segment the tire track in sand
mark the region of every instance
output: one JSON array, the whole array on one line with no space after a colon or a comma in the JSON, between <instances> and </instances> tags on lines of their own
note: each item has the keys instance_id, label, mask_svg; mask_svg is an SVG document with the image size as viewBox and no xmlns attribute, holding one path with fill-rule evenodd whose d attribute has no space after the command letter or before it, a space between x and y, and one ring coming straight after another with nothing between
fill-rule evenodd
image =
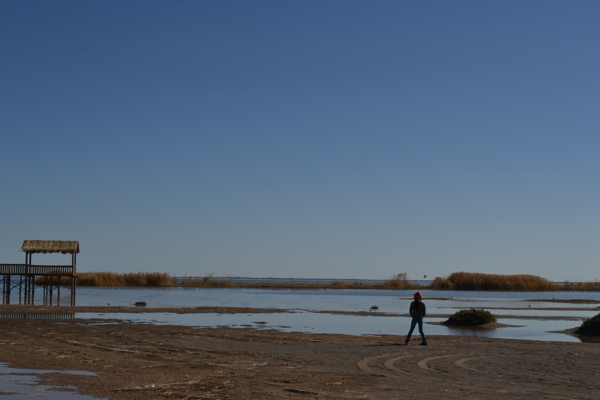
<instances>
[{"instance_id":1,"label":"tire track in sand","mask_svg":"<svg viewBox=\"0 0 600 400\"><path fill-rule=\"evenodd\" d=\"M438 359L452 357L459 357L463 355L461 354L451 354L449 355L445 355L426 358L417 363L418 366L423 369L429 371L438 371L437 369L427 364L431 361Z\"/></svg>"},{"instance_id":2,"label":"tire track in sand","mask_svg":"<svg viewBox=\"0 0 600 400\"><path fill-rule=\"evenodd\" d=\"M446 354L440 355L434 352L427 354L429 356L413 363L405 364L405 368L400 368L395 364L399 361L414 357L423 356L423 354L413 354L404 352L400 353L390 353L364 358L358 362L358 367L364 372L376 375L390 377L397 377L388 373L388 371L403 375L415 373L418 373L418 370L411 370L408 365L415 365L423 370L431 372L449 372L443 371L429 364L433 361L445 358L456 357L464 357L455 361L454 366L461 368L457 372L461 369L482 373L488 372L468 366L467 363L472 360L481 359L490 357L482 356L472 357L472 354ZM383 361L383 365L387 371L382 371L374 368L373 364L379 361ZM381 363L377 364L381 367Z\"/></svg>"}]
</instances>

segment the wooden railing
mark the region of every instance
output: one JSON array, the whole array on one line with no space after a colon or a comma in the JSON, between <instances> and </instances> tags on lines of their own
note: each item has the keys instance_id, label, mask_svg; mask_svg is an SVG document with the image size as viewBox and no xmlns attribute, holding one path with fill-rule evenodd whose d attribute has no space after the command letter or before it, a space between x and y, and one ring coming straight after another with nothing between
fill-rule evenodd
<instances>
[{"instance_id":1,"label":"wooden railing","mask_svg":"<svg viewBox=\"0 0 600 400\"><path fill-rule=\"evenodd\" d=\"M71 265L66 266L64 265L38 265L16 264L0 264L0 275L24 275L43 276L47 275L58 276L73 276L75 273L75 268Z\"/></svg>"},{"instance_id":2,"label":"wooden railing","mask_svg":"<svg viewBox=\"0 0 600 400\"><path fill-rule=\"evenodd\" d=\"M25 270L26 264L0 264L0 274L4 275L19 274L25 274Z\"/></svg>"}]
</instances>

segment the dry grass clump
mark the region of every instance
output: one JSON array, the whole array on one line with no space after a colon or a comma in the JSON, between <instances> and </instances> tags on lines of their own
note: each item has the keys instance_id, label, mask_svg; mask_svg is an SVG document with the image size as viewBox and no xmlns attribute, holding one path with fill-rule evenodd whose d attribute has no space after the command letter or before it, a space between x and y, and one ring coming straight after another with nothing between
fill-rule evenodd
<instances>
[{"instance_id":1,"label":"dry grass clump","mask_svg":"<svg viewBox=\"0 0 600 400\"><path fill-rule=\"evenodd\" d=\"M200 278L194 277L173 278L169 274L154 272L127 273L123 274L108 272L79 273L76 284L80 286L115 287L170 287L174 286L190 288L234 288L257 289L293 289L297 290L320 289L360 289L405 290L420 289L424 286L408 282L407 273L398 273L383 281L371 283L367 283L359 281L336 281L328 283L262 282L239 282L227 277L217 277L212 273ZM428 288L434 290L524 291L600 291L600 281L571 283L567 282L562 286L543 278L531 275L508 275L456 272L444 278L438 276ZM61 277L60 284L66 286L70 286L70 277ZM36 279L37 284L49 283L47 276ZM56 284L56 278L52 278L52 283Z\"/></svg>"},{"instance_id":2,"label":"dry grass clump","mask_svg":"<svg viewBox=\"0 0 600 400\"><path fill-rule=\"evenodd\" d=\"M393 277L380 283L367 283L359 281L336 281L328 283L300 283L288 282L284 283L278 282L262 282L258 283L242 282L235 282L231 281L226 278L214 278L213 273L201 279L192 277L190 278L183 278L181 285L185 287L220 288L282 289L300 290L335 289L379 289L396 290L420 288L422 286L409 283L406 277L406 273L402 273L391 276Z\"/></svg>"},{"instance_id":3,"label":"dry grass clump","mask_svg":"<svg viewBox=\"0 0 600 400\"><path fill-rule=\"evenodd\" d=\"M135 273L90 272L79 274L76 284L80 286L115 287L170 287L174 286L188 288L227 288L313 290L324 289L368 289L391 290L404 290L423 289L422 285L410 283L406 273L398 273L383 281L366 283L359 281L344 280L327 283L277 282L239 282L227 277L217 277L212 273L200 278L187 276L182 278L175 278L166 273L149 273L145 272ZM427 289L438 290L522 291L600 291L600 281L590 282L566 282L562 286L541 277L530 275L508 275L456 272L444 278L438 276ZM50 284L50 278L54 286L57 282L57 277L41 277L35 280L37 285ZM60 285L67 286L71 285L70 277L60 277Z\"/></svg>"},{"instance_id":4,"label":"dry grass clump","mask_svg":"<svg viewBox=\"0 0 600 400\"><path fill-rule=\"evenodd\" d=\"M173 286L172 278L166 273L148 273L144 272L136 273L130 273L120 274L108 272L92 272L90 273L82 273L78 275L77 284L81 286L114 287L122 287L126 286L131 287L168 287Z\"/></svg>"},{"instance_id":5,"label":"dry grass clump","mask_svg":"<svg viewBox=\"0 0 600 400\"><path fill-rule=\"evenodd\" d=\"M406 273L400 273L393 276L389 279L380 283L366 283L358 281L336 281L329 283L299 283L289 282L285 283L277 282L272 283L268 282L235 282L225 277L215 277L214 274L209 274L202 278L192 277L183 277L177 284L183 287L204 288L235 288L258 289L293 289L297 290L322 289L388 289L397 290L418 288L421 286L411 284L408 282Z\"/></svg>"},{"instance_id":6,"label":"dry grass clump","mask_svg":"<svg viewBox=\"0 0 600 400\"><path fill-rule=\"evenodd\" d=\"M409 289L413 289L420 288L420 285L415 285L408 282L407 273L399 273L394 275L389 279L384 281L383 284L377 285L379 289L404 290Z\"/></svg>"},{"instance_id":7,"label":"dry grass clump","mask_svg":"<svg viewBox=\"0 0 600 400\"><path fill-rule=\"evenodd\" d=\"M358 281L336 281L329 283L299 283L289 282L285 283L275 282L240 282L234 281L227 277L217 277L213 273L200 278L188 276L176 279L165 273L128 273L122 274L107 272L91 272L89 273L79 273L77 281L77 286L114 287L170 287L174 286L188 288L233 288L256 289L289 289L293 290L328 289L373 289L398 290L419 288L422 286L411 284L407 281L406 273L397 274L381 283L366 283ZM70 285L70 279L65 277L61 281L61 285ZM42 284L44 278L40 278L35 283Z\"/></svg>"},{"instance_id":8,"label":"dry grass clump","mask_svg":"<svg viewBox=\"0 0 600 400\"><path fill-rule=\"evenodd\" d=\"M82 273L78 274L77 285L82 286L94 286L105 287L122 286L122 280L120 274L113 273L107 272L92 272L88 273Z\"/></svg>"},{"instance_id":9,"label":"dry grass clump","mask_svg":"<svg viewBox=\"0 0 600 400\"><path fill-rule=\"evenodd\" d=\"M215 278L214 274L209 274L201 278L185 276L178 283L178 285L188 288L227 288L240 287L236 282L235 284L230 280L226 278Z\"/></svg>"},{"instance_id":10,"label":"dry grass clump","mask_svg":"<svg viewBox=\"0 0 600 400\"><path fill-rule=\"evenodd\" d=\"M153 272L155 273L132 273L124 274L123 277L126 286L155 287L168 287L173 286L173 281L169 274L163 273Z\"/></svg>"},{"instance_id":11,"label":"dry grass clump","mask_svg":"<svg viewBox=\"0 0 600 400\"><path fill-rule=\"evenodd\" d=\"M531 275L502 275L477 273L457 272L452 274L445 278L437 277L432 284L431 289L446 290L462 290L499 291L550 291L561 290L560 286L544 278Z\"/></svg>"},{"instance_id":12,"label":"dry grass clump","mask_svg":"<svg viewBox=\"0 0 600 400\"><path fill-rule=\"evenodd\" d=\"M370 285L366 285L360 282L349 283L337 281L335 282L324 284L298 283L289 282L287 283L251 282L235 282L225 277L215 278L214 274L210 274L202 278L190 277L184 277L179 283L182 287L199 288L233 288L256 289L294 289L298 290L303 289L339 289L374 288Z\"/></svg>"},{"instance_id":13,"label":"dry grass clump","mask_svg":"<svg viewBox=\"0 0 600 400\"><path fill-rule=\"evenodd\" d=\"M47 276L43 276L36 278L34 283L37 285L48 285L52 284L53 286L57 285L57 283L61 286L70 286L71 284L71 278L69 277L63 276L56 278L58 277L52 276L53 277Z\"/></svg>"}]
</instances>

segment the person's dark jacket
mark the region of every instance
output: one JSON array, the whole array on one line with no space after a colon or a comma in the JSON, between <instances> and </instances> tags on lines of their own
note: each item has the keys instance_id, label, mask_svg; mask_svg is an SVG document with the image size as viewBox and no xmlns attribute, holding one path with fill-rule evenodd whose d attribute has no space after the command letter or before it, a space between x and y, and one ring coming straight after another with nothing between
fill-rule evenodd
<instances>
[{"instance_id":1,"label":"person's dark jacket","mask_svg":"<svg viewBox=\"0 0 600 400\"><path fill-rule=\"evenodd\" d=\"M409 311L411 317L416 318L423 318L426 314L426 307L424 303L420 301L413 301L410 306Z\"/></svg>"}]
</instances>

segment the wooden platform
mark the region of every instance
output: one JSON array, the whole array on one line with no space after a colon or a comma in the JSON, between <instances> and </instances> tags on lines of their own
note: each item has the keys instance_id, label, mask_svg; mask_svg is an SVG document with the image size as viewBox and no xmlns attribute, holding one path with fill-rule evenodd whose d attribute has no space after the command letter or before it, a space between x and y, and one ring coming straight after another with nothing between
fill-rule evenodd
<instances>
[{"instance_id":1,"label":"wooden platform","mask_svg":"<svg viewBox=\"0 0 600 400\"><path fill-rule=\"evenodd\" d=\"M40 300L39 292L41 289L41 303L44 305L60 305L61 286L66 289L70 289L70 305L75 306L75 286L76 282L75 267L71 266L47 266L20 264L0 264L0 289L2 296L2 304L19 304L32 305L36 303L36 298Z\"/></svg>"},{"instance_id":2,"label":"wooden platform","mask_svg":"<svg viewBox=\"0 0 600 400\"><path fill-rule=\"evenodd\" d=\"M25 240L21 248L25 255L25 264L0 264L0 288L3 304L11 304L13 297L18 300L18 304L33 305L40 296L36 294L36 288L42 290L41 298L43 305L53 305L55 299L57 305L60 305L60 296L61 286L70 289L70 305L75 306L76 274L76 256L80 251L78 241L59 241ZM71 265L32 265L32 254L40 254L59 253L71 255Z\"/></svg>"}]
</instances>

